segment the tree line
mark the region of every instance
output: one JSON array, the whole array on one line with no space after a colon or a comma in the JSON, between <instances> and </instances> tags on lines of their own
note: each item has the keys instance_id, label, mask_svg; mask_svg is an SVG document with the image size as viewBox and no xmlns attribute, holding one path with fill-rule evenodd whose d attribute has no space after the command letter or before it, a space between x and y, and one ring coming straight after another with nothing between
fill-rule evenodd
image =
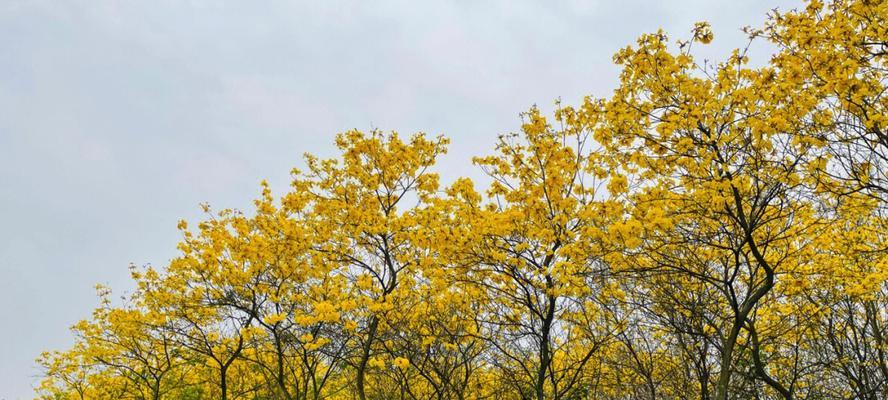
<instances>
[{"instance_id":1,"label":"tree line","mask_svg":"<svg viewBox=\"0 0 888 400\"><path fill-rule=\"evenodd\" d=\"M770 13L763 27L745 28L751 43L764 40L777 50L770 58L750 66L745 45L718 63L696 60L693 49L714 40L708 23L696 23L688 40L671 41L663 31L645 35L613 56L622 68L619 85L610 97L588 97L578 105L557 104L553 116L533 108L523 114L520 132L500 135L491 154L473 160L492 182L481 190L467 177L440 184L434 163L447 149L446 137L351 131L336 136L340 156L328 160L305 155L305 171L293 170L290 190L276 197L264 181L252 211L204 209L207 218L193 227L182 220L180 254L163 268L131 268L136 288L119 303L100 285L100 305L73 329L76 340L69 350L46 352L38 360L45 376L36 393L42 399L360 399L464 400L623 399L888 399L888 101L885 96L888 43L888 1L877 0L810 1L802 9Z\"/></svg>"}]
</instances>

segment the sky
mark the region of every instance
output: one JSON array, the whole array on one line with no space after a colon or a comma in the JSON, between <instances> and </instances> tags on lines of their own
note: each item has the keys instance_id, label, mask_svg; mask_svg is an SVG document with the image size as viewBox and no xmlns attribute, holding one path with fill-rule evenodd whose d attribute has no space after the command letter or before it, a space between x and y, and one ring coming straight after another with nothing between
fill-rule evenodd
<instances>
[{"instance_id":1,"label":"sky","mask_svg":"<svg viewBox=\"0 0 888 400\"><path fill-rule=\"evenodd\" d=\"M106 284L122 295L131 288L128 265L163 267L176 253L178 219L201 220L200 202L217 208L249 209L263 178L279 193L287 189L290 169L301 166L304 152L332 158L334 134L353 128L395 130L404 135L420 132L451 137L450 152L437 164L444 183L460 176L481 177L470 157L491 153L497 135L519 129L519 113L536 104L548 111L559 97L566 104L578 104L585 95L606 97L616 85L619 70L611 56L642 33L663 29L674 39L687 38L695 21L711 21L715 42L697 49L699 57L717 61L748 42L740 27L761 25L768 10L798 7L797 1L654 0L371 2L82 1L0 0L0 311L0 400L31 399L41 371L33 363L41 351L69 347L73 339L68 328L96 307L95 284ZM753 62L767 60L769 48L754 46Z\"/></svg>"}]
</instances>

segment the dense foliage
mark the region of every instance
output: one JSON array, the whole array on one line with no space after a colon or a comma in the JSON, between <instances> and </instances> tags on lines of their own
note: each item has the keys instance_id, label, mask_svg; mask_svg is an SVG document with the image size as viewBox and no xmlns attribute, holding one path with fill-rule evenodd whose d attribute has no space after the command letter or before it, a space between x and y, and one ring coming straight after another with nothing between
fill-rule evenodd
<instances>
[{"instance_id":1,"label":"dense foliage","mask_svg":"<svg viewBox=\"0 0 888 400\"><path fill-rule=\"evenodd\" d=\"M180 255L164 268L133 268L136 289L120 305L110 300L110 290L100 287L101 306L73 328L77 342L67 351L45 353L39 360L46 374L37 394L44 399L783 399L888 399L888 101L885 96L888 43L888 2L880 0L836 0L827 4L811 0L803 10L770 14L765 27L747 29L751 41L768 41L777 54L752 68L742 48L718 64L696 62L691 49L714 40L707 23L696 24L690 40L671 44L663 32L644 35L613 58L622 68L619 86L610 98L588 98L578 106L561 105L550 119L534 108L524 114L521 133L501 135L492 154L474 161L493 182L480 192L468 178L441 185L434 170L436 158L446 151L447 139L417 134L406 139L394 133L349 131L336 137L340 158L325 160L306 155L306 171L294 171L291 191L275 198L265 183L252 212L205 210L208 218L193 228L183 221Z\"/></svg>"}]
</instances>

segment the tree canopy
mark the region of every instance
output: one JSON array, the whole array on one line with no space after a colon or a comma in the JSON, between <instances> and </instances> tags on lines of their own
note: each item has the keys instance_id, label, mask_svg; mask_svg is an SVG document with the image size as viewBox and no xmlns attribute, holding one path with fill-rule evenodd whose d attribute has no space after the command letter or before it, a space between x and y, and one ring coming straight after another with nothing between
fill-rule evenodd
<instances>
[{"instance_id":1,"label":"tree canopy","mask_svg":"<svg viewBox=\"0 0 888 400\"><path fill-rule=\"evenodd\" d=\"M299 399L525 400L614 399L888 399L888 102L885 95L888 46L888 2L879 0L808 1L803 9L770 13L765 26L745 28L751 42L766 41L776 49L772 57L751 66L746 44L718 63L698 61L694 49L715 40L707 23L696 23L686 40L673 41L662 31L644 35L613 57L622 68L619 85L610 97L588 97L578 105L558 104L550 117L535 107L523 114L520 132L500 135L490 154L473 160L492 183L481 189L466 177L442 185L435 169L436 159L447 151L448 138L353 130L335 136L340 156L323 160L307 154L305 171L293 170L290 190L276 197L265 182L252 210L210 210L195 227L181 220L180 254L166 266L131 269L136 288L119 304L100 286L100 304L90 317L72 327L77 341L67 350L46 352L37 360L45 374L37 393L40 399Z\"/></svg>"}]
</instances>

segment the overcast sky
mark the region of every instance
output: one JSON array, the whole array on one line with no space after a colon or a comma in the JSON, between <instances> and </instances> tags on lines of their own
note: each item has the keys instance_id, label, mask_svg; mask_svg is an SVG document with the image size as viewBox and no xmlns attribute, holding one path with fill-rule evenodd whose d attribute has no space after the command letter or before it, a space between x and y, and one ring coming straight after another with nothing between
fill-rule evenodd
<instances>
[{"instance_id":1,"label":"overcast sky","mask_svg":"<svg viewBox=\"0 0 888 400\"><path fill-rule=\"evenodd\" d=\"M0 1L0 399L30 399L39 373L32 360L43 350L68 348L72 339L67 327L88 316L96 303L94 284L110 284L119 295L130 288L128 264L164 266L175 253L177 219L200 219L199 203L246 209L258 192L258 182L265 177L278 192L287 188L289 169L300 164L304 151L331 157L333 135L350 128L396 130L404 134L422 131L451 137L450 153L438 163L445 181L461 175L479 176L469 158L491 151L496 135L519 127L518 113L537 103L547 111L556 98L573 105L586 95L605 96L615 87L618 70L611 55L643 33L663 28L674 38L686 38L695 21L710 20L717 39L701 52L714 59L747 42L739 27L761 24L768 9L797 7L796 2L713 0L669 1L455 1L421 5L417 2L261 2L143 1ZM753 55L767 59L767 47Z\"/></svg>"}]
</instances>

